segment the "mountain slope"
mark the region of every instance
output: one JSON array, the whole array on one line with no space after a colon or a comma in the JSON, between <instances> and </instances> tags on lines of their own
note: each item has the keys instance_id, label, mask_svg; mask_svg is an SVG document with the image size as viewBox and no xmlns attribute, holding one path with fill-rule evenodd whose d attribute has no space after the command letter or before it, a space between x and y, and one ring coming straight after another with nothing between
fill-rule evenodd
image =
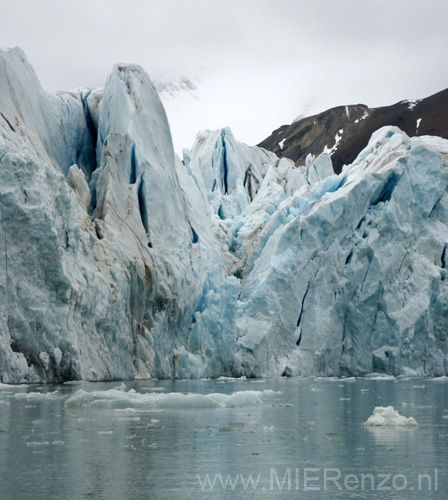
<instances>
[{"instance_id":1,"label":"mountain slope","mask_svg":"<svg viewBox=\"0 0 448 500\"><path fill-rule=\"evenodd\" d=\"M381 127L386 126L397 126L409 136L433 135L448 138L448 88L425 99L417 101L402 101L391 106L371 108L361 104L348 106L340 106L284 126L277 129L267 138L258 145L269 150L281 157L292 159L297 165L304 165L307 154L311 153L317 156L323 152L328 152L332 158L335 173L341 172L343 165L352 163L362 149L366 147L373 133Z\"/></svg>"}]
</instances>

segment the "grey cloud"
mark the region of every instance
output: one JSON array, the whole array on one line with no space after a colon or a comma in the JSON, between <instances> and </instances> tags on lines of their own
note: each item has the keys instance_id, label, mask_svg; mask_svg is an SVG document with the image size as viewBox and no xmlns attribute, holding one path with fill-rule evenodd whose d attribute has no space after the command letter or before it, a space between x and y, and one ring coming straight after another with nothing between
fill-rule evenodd
<instances>
[{"instance_id":1,"label":"grey cloud","mask_svg":"<svg viewBox=\"0 0 448 500\"><path fill-rule=\"evenodd\" d=\"M371 105L389 104L403 98L423 97L446 87L448 80L448 63L443 53L448 44L448 31L445 26L448 15L448 2L444 0L308 0L121 0L78 0L74 3L55 0L0 0L0 46L19 45L24 49L47 90L67 89L82 85L102 86L114 62L132 62L142 65L152 77L158 78L164 75L195 74L199 68L209 67L211 76L206 95L226 104L215 106L213 120L206 121L206 113L202 108L197 115L205 118L203 128L216 121L242 130L243 140L255 142L283 122L290 121L308 105L313 112L332 105L361 102ZM247 111L231 111L231 103ZM197 104L212 108L209 101Z\"/></svg>"}]
</instances>

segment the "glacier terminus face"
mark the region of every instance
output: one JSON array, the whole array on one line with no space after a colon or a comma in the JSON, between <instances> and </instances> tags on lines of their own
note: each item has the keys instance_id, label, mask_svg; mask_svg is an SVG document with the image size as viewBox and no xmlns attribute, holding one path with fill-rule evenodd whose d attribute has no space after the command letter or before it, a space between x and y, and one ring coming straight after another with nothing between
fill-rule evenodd
<instances>
[{"instance_id":1,"label":"glacier terminus face","mask_svg":"<svg viewBox=\"0 0 448 500\"><path fill-rule=\"evenodd\" d=\"M182 160L175 155L165 110L148 75L138 65L115 65L103 89L82 89L52 95L44 91L21 49L0 50L0 376L3 383L159 378L364 375L372 372L437 376L448 375L448 140L428 136L411 138L395 127L380 128L354 162L335 176L329 155L308 156L302 168L265 150L238 142L229 129L199 132L191 150L184 149Z\"/></svg>"}]
</instances>

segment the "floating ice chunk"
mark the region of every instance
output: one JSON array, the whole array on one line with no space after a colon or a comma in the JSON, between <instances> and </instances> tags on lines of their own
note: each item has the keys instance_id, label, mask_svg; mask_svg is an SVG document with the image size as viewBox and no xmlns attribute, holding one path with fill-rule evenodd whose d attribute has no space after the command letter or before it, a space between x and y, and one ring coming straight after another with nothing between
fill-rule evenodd
<instances>
[{"instance_id":1,"label":"floating ice chunk","mask_svg":"<svg viewBox=\"0 0 448 500\"><path fill-rule=\"evenodd\" d=\"M125 392L120 390L113 389L106 391L97 391L87 392L83 390L79 390L65 402L66 408L113 408L166 409L210 409L224 407L235 407L254 406L261 405L264 393L261 391L241 391L230 395L226 394L215 393L206 395L193 393L143 394L129 391Z\"/></svg>"},{"instance_id":2,"label":"floating ice chunk","mask_svg":"<svg viewBox=\"0 0 448 500\"><path fill-rule=\"evenodd\" d=\"M400 415L391 405L387 407L376 407L373 412L373 415L369 417L365 424L367 426L372 426L376 427L381 426L397 426L414 427L419 425L412 416L408 418Z\"/></svg>"},{"instance_id":3,"label":"floating ice chunk","mask_svg":"<svg viewBox=\"0 0 448 500\"><path fill-rule=\"evenodd\" d=\"M264 431L262 432L272 432L274 430L274 426L264 426L262 430Z\"/></svg>"},{"instance_id":4,"label":"floating ice chunk","mask_svg":"<svg viewBox=\"0 0 448 500\"><path fill-rule=\"evenodd\" d=\"M28 388L28 385L24 384L20 385L16 385L0 383L0 391L10 391L15 389L19 389Z\"/></svg>"},{"instance_id":5,"label":"floating ice chunk","mask_svg":"<svg viewBox=\"0 0 448 500\"><path fill-rule=\"evenodd\" d=\"M37 420L33 420L32 423L34 425L43 425L45 424L45 420L41 419L35 419Z\"/></svg>"},{"instance_id":6,"label":"floating ice chunk","mask_svg":"<svg viewBox=\"0 0 448 500\"><path fill-rule=\"evenodd\" d=\"M368 380L396 380L394 376L386 374L380 373L371 373L364 376L364 378Z\"/></svg>"},{"instance_id":7,"label":"floating ice chunk","mask_svg":"<svg viewBox=\"0 0 448 500\"><path fill-rule=\"evenodd\" d=\"M55 392L40 393L36 392L22 393L18 393L14 394L14 398L19 399L36 400L55 399L59 397L58 391L53 391Z\"/></svg>"},{"instance_id":8,"label":"floating ice chunk","mask_svg":"<svg viewBox=\"0 0 448 500\"><path fill-rule=\"evenodd\" d=\"M117 420L123 422L140 422L141 418L140 417L130 416L126 416L122 417L118 417ZM116 409L115 411L117 411Z\"/></svg>"},{"instance_id":9,"label":"floating ice chunk","mask_svg":"<svg viewBox=\"0 0 448 500\"><path fill-rule=\"evenodd\" d=\"M318 377L313 380L317 381L321 381L338 382L347 382L349 383L356 382L356 378L354 377Z\"/></svg>"},{"instance_id":10,"label":"floating ice chunk","mask_svg":"<svg viewBox=\"0 0 448 500\"><path fill-rule=\"evenodd\" d=\"M237 381L246 380L246 378L245 376L239 377L231 377L221 376L216 379L218 381Z\"/></svg>"},{"instance_id":11,"label":"floating ice chunk","mask_svg":"<svg viewBox=\"0 0 448 500\"><path fill-rule=\"evenodd\" d=\"M157 408L164 409L211 409L220 407L220 403L207 395L195 394L172 393L164 395L160 395L163 396L153 403Z\"/></svg>"},{"instance_id":12,"label":"floating ice chunk","mask_svg":"<svg viewBox=\"0 0 448 500\"><path fill-rule=\"evenodd\" d=\"M127 390L126 389L126 385L124 383L120 383L119 385L114 387L113 389L123 391Z\"/></svg>"},{"instance_id":13,"label":"floating ice chunk","mask_svg":"<svg viewBox=\"0 0 448 500\"><path fill-rule=\"evenodd\" d=\"M115 409L114 412L117 414L127 414L131 413L135 414L137 411L137 409L133 408L123 408L125 409L120 408L119 409Z\"/></svg>"},{"instance_id":14,"label":"floating ice chunk","mask_svg":"<svg viewBox=\"0 0 448 500\"><path fill-rule=\"evenodd\" d=\"M430 379L431 381L436 382L448 382L448 377L446 376L440 376L442 377L438 377Z\"/></svg>"},{"instance_id":15,"label":"floating ice chunk","mask_svg":"<svg viewBox=\"0 0 448 500\"><path fill-rule=\"evenodd\" d=\"M218 403L225 407L238 407L253 406L257 406L262 404L262 400L263 394L261 391L241 391L235 393L231 395L214 393L216 394L210 394L209 397Z\"/></svg>"}]
</instances>

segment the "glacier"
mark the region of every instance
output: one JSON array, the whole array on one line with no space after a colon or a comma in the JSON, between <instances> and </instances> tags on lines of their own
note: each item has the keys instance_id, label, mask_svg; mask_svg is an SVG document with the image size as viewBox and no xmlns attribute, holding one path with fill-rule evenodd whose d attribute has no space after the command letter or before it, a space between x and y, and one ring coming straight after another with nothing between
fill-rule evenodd
<instances>
[{"instance_id":1,"label":"glacier","mask_svg":"<svg viewBox=\"0 0 448 500\"><path fill-rule=\"evenodd\" d=\"M0 382L6 384L112 379L291 376L361 376L375 372L396 375L412 372L429 376L448 376L448 254L448 141L430 136L410 138L396 127L380 128L354 162L335 176L329 155L308 156L302 168L265 150L237 142L229 128L199 132L191 149L185 149L181 160L174 152L169 125L162 103L147 73L137 65L116 64L102 89L81 89L53 94L45 92L21 48L0 50Z\"/></svg>"}]
</instances>

